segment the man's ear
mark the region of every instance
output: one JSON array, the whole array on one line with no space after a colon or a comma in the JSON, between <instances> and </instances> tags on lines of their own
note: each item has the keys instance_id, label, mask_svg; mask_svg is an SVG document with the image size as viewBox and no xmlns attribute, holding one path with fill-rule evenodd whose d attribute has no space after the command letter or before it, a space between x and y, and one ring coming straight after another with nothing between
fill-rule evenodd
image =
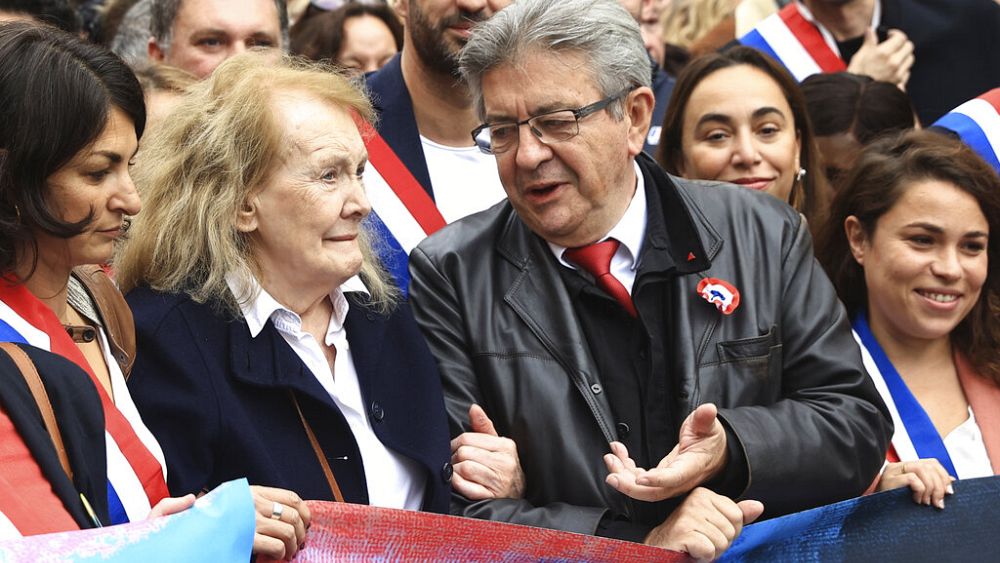
<instances>
[{"instance_id":1,"label":"man's ear","mask_svg":"<svg viewBox=\"0 0 1000 563\"><path fill-rule=\"evenodd\" d=\"M653 91L648 87L643 86L632 91L626 96L624 104L625 117L629 122L628 137L629 152L631 156L636 156L643 150L651 123L652 114L655 101Z\"/></svg>"},{"instance_id":2,"label":"man's ear","mask_svg":"<svg viewBox=\"0 0 1000 563\"><path fill-rule=\"evenodd\" d=\"M243 204L237 213L236 222L236 227L238 231L245 233L250 233L258 229L258 223L256 211L256 196Z\"/></svg>"},{"instance_id":3,"label":"man's ear","mask_svg":"<svg viewBox=\"0 0 1000 563\"><path fill-rule=\"evenodd\" d=\"M860 222L857 217L851 215L845 219L844 226L846 236L853 256L855 260L860 266L864 267L865 254L868 244L868 238Z\"/></svg>"},{"instance_id":4,"label":"man's ear","mask_svg":"<svg viewBox=\"0 0 1000 563\"><path fill-rule=\"evenodd\" d=\"M165 53L158 44L155 38L150 37L147 46L147 53L150 60L156 62L163 62L165 58Z\"/></svg>"}]
</instances>

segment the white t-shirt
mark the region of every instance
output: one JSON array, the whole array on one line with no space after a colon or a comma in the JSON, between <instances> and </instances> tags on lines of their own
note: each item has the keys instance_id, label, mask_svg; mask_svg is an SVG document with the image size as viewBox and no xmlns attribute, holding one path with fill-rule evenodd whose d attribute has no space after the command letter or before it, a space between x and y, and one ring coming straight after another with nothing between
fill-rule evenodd
<instances>
[{"instance_id":1,"label":"white t-shirt","mask_svg":"<svg viewBox=\"0 0 1000 563\"><path fill-rule=\"evenodd\" d=\"M439 144L420 136L425 158L433 189L435 203L446 222L450 223L469 215L486 209L505 198L506 194L500 181L494 156L482 153L477 147L450 147Z\"/></svg>"}]
</instances>

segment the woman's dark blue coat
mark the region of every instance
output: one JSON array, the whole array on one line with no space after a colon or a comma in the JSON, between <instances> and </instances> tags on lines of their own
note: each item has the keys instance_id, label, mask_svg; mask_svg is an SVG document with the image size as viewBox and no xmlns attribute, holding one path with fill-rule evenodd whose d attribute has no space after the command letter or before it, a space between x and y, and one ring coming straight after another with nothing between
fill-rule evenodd
<instances>
[{"instance_id":1,"label":"woman's dark blue coat","mask_svg":"<svg viewBox=\"0 0 1000 563\"><path fill-rule=\"evenodd\" d=\"M290 489L305 499L330 500L334 499L290 396L293 392L318 440L347 502L368 503L367 485L359 451L348 424L332 399L269 321L257 338L251 338L246 322L180 294L162 294L140 286L126 295L135 319L138 355L128 385L142 418L159 441L166 457L169 489L174 496L209 489L234 478L247 477L250 483ZM361 294L347 293L350 307L345 326L369 420L379 440L390 449L419 463L426 485L423 510L447 513L451 474L449 438L438 369L405 303L386 316L365 305Z\"/></svg>"}]
</instances>

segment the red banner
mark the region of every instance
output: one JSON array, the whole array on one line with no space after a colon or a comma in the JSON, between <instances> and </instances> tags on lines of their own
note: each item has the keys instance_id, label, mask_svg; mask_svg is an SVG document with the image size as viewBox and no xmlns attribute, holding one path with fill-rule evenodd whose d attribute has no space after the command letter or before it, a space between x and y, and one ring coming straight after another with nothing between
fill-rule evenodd
<instances>
[{"instance_id":1,"label":"red banner","mask_svg":"<svg viewBox=\"0 0 1000 563\"><path fill-rule=\"evenodd\" d=\"M344 503L309 501L312 519L305 546L295 557L296 563L314 563L345 560L368 561L372 560L520 561L550 560L618 563L624 561L662 562L666 563L688 561L687 554L632 543L547 529L473 519Z\"/></svg>"}]
</instances>

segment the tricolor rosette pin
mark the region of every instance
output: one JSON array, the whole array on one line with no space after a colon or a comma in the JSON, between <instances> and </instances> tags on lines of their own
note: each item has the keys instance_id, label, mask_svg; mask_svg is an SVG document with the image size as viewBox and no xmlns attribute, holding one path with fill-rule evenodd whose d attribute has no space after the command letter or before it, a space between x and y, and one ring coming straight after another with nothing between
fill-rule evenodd
<instances>
[{"instance_id":1,"label":"tricolor rosette pin","mask_svg":"<svg viewBox=\"0 0 1000 563\"><path fill-rule=\"evenodd\" d=\"M726 315L732 314L738 307L740 303L740 293L733 285L724 280L709 277L701 280L697 287L698 294L707 301L715 305L720 312Z\"/></svg>"}]
</instances>

